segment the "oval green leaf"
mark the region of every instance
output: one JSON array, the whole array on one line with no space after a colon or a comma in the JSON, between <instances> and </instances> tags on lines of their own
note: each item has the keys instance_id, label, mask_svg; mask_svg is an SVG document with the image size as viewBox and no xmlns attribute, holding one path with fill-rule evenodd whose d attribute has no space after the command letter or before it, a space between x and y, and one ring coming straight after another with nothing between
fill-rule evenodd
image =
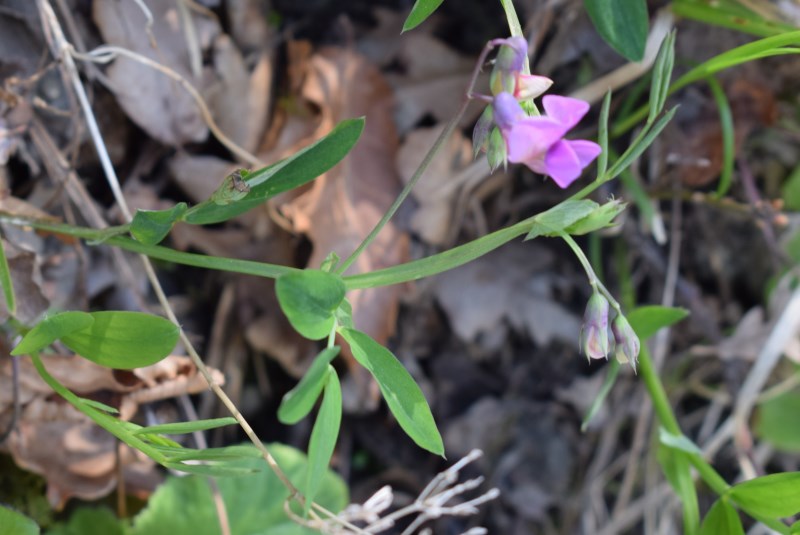
<instances>
[{"instance_id":1,"label":"oval green leaf","mask_svg":"<svg viewBox=\"0 0 800 535\"><path fill-rule=\"evenodd\" d=\"M438 455L444 455L444 446L429 406L421 390L407 370L391 352L367 335L357 330L347 328L340 330L340 334L350 345L355 359L372 374L378 384L383 396L402 429L421 447Z\"/></svg>"},{"instance_id":2,"label":"oval green leaf","mask_svg":"<svg viewBox=\"0 0 800 535\"><path fill-rule=\"evenodd\" d=\"M119 369L131 369L154 364L170 354L178 340L179 328L168 320L154 315L129 311L103 311L91 313L93 321L88 327L61 336L62 342L77 354L102 366Z\"/></svg>"},{"instance_id":3,"label":"oval green leaf","mask_svg":"<svg viewBox=\"0 0 800 535\"><path fill-rule=\"evenodd\" d=\"M134 435L165 434L186 434L213 429L230 425L234 425L238 422L232 417L223 417L221 418L210 419L155 425L141 428L134 431Z\"/></svg>"},{"instance_id":4,"label":"oval green leaf","mask_svg":"<svg viewBox=\"0 0 800 535\"><path fill-rule=\"evenodd\" d=\"M755 430L757 435L781 450L792 452L800 452L800 428L797 424L797 416L800 412L800 392L787 392L764 402L759 406L757 412Z\"/></svg>"},{"instance_id":5,"label":"oval green leaf","mask_svg":"<svg viewBox=\"0 0 800 535\"><path fill-rule=\"evenodd\" d=\"M412 9L403 26L402 32L405 32L416 27L426 20L443 2L443 0L416 0L416 1Z\"/></svg>"},{"instance_id":6,"label":"oval green leaf","mask_svg":"<svg viewBox=\"0 0 800 535\"><path fill-rule=\"evenodd\" d=\"M308 453L309 465L306 481L305 492L306 503L305 510L306 515L324 480L339 435L342 413L342 397L341 388L337 374L333 367L328 364L326 376L327 381L322 403L311 434Z\"/></svg>"},{"instance_id":7,"label":"oval green leaf","mask_svg":"<svg viewBox=\"0 0 800 535\"><path fill-rule=\"evenodd\" d=\"M181 219L188 223L201 225L222 222L237 216L263 203L271 197L307 183L326 172L341 161L355 145L363 130L364 118L343 120L326 136L291 156L270 166L246 174L245 183L250 189L242 199L223 205L210 199L189 209Z\"/></svg>"},{"instance_id":8,"label":"oval green leaf","mask_svg":"<svg viewBox=\"0 0 800 535\"><path fill-rule=\"evenodd\" d=\"M40 529L35 522L22 514L4 506L0 505L0 533L12 535L39 535Z\"/></svg>"},{"instance_id":9,"label":"oval green leaf","mask_svg":"<svg viewBox=\"0 0 800 535\"><path fill-rule=\"evenodd\" d=\"M335 322L335 312L344 298L346 289L343 280L339 275L318 270L307 269L303 271L288 273L279 277L276 281L275 289L280 306L292 325L302 336L314 340L322 339L329 335Z\"/></svg>"},{"instance_id":10,"label":"oval green leaf","mask_svg":"<svg viewBox=\"0 0 800 535\"><path fill-rule=\"evenodd\" d=\"M677 323L688 316L689 312L685 309L673 307L655 306L645 306L637 308L626 315L629 322L642 342L654 335L660 329Z\"/></svg>"},{"instance_id":11,"label":"oval green leaf","mask_svg":"<svg viewBox=\"0 0 800 535\"><path fill-rule=\"evenodd\" d=\"M724 499L718 499L708 512L700 528L699 535L717 535L721 534L732 535L744 535L743 527L737 511Z\"/></svg>"},{"instance_id":12,"label":"oval green leaf","mask_svg":"<svg viewBox=\"0 0 800 535\"><path fill-rule=\"evenodd\" d=\"M740 483L731 488L729 492L730 497L744 510L753 516L758 516L772 518L786 518L800 513L800 472L786 472L761 477Z\"/></svg>"},{"instance_id":13,"label":"oval green leaf","mask_svg":"<svg viewBox=\"0 0 800 535\"><path fill-rule=\"evenodd\" d=\"M130 225L130 233L137 241L149 245L154 245L160 243L167 235L171 230L175 222L179 220L188 209L188 205L182 202L169 209L156 211L138 209Z\"/></svg>"},{"instance_id":14,"label":"oval green leaf","mask_svg":"<svg viewBox=\"0 0 800 535\"><path fill-rule=\"evenodd\" d=\"M617 52L630 61L639 61L643 60L649 25L646 0L584 0L584 4L591 20L601 37Z\"/></svg>"},{"instance_id":15,"label":"oval green leaf","mask_svg":"<svg viewBox=\"0 0 800 535\"><path fill-rule=\"evenodd\" d=\"M32 353L43 349L64 336L74 332L83 330L90 327L95 320L90 313L76 311L69 311L56 314L45 318L32 328L23 338L10 354L15 356Z\"/></svg>"},{"instance_id":16,"label":"oval green leaf","mask_svg":"<svg viewBox=\"0 0 800 535\"><path fill-rule=\"evenodd\" d=\"M292 425L303 419L312 409L327 381L327 372L329 363L339 354L340 348L337 346L324 349L315 359L299 383L283 397L282 401L277 413L279 421L286 425Z\"/></svg>"}]
</instances>

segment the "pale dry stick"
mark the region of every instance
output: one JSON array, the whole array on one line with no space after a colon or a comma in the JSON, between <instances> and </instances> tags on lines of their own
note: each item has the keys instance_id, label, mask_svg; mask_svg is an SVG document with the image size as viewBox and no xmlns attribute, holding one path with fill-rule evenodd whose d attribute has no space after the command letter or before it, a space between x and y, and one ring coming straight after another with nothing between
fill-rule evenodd
<instances>
[{"instance_id":1,"label":"pale dry stick","mask_svg":"<svg viewBox=\"0 0 800 535\"><path fill-rule=\"evenodd\" d=\"M154 23L154 19L152 13L143 0L133 0L135 4L139 7L143 14L146 20L145 25L145 31L147 34L151 45L154 49L157 48L157 43L154 35L152 31Z\"/></svg>"},{"instance_id":2,"label":"pale dry stick","mask_svg":"<svg viewBox=\"0 0 800 535\"><path fill-rule=\"evenodd\" d=\"M37 0L40 14L46 30L46 34L55 55L62 60L73 81L73 85L80 102L105 174L116 200L127 220L131 221L131 215L124 198L93 113L87 99L74 62L69 52L73 49L66 41L57 19L47 0ZM231 413L253 443L258 448L268 465L290 492L290 498L304 504L304 498L282 470L274 458L257 436L233 403L215 381L185 333L181 327L179 332L181 340L194 363L211 388ZM180 327L180 323L171 307L149 260L145 255L141 255L145 270L159 301L170 321ZM332 518L336 518L334 514L328 511L317 504L313 504L315 508Z\"/></svg>"},{"instance_id":3,"label":"pale dry stick","mask_svg":"<svg viewBox=\"0 0 800 535\"><path fill-rule=\"evenodd\" d=\"M190 68L193 76L196 80L200 79L202 72L202 60L200 46L195 25L188 7L184 0L175 0L180 16L189 57Z\"/></svg>"},{"instance_id":4,"label":"pale dry stick","mask_svg":"<svg viewBox=\"0 0 800 535\"><path fill-rule=\"evenodd\" d=\"M598 103L610 89L615 90L641 77L651 68L656 57L661 43L674 26L674 17L669 9L663 7L657 14L653 22L650 33L647 39L644 57L642 61L629 63L594 81L569 95L570 97L577 98L592 103Z\"/></svg>"},{"instance_id":5,"label":"pale dry stick","mask_svg":"<svg viewBox=\"0 0 800 535\"><path fill-rule=\"evenodd\" d=\"M178 83L192 97L199 109L203 120L217 140L232 153L242 161L255 167L265 167L265 163L257 157L237 144L221 131L202 97L194 86L181 75L168 67L150 58L124 48L112 45L102 45L85 54L78 53L67 43L65 43L69 55L83 61L102 63L107 63L119 56L123 56L143 64L160 72Z\"/></svg>"},{"instance_id":6,"label":"pale dry stick","mask_svg":"<svg viewBox=\"0 0 800 535\"><path fill-rule=\"evenodd\" d=\"M645 513L644 512L660 505L667 496L669 496L672 490L668 483L661 483L644 496L630 503L627 507L614 517L612 523L593 535L617 535L632 527Z\"/></svg>"}]
</instances>

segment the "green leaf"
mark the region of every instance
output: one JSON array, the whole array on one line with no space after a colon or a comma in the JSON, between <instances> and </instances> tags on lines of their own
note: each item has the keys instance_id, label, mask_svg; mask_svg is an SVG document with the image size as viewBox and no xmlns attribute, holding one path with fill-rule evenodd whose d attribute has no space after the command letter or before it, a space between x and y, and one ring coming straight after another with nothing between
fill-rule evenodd
<instances>
[{"instance_id":1,"label":"green leaf","mask_svg":"<svg viewBox=\"0 0 800 535\"><path fill-rule=\"evenodd\" d=\"M154 211L138 209L131 223L130 230L131 235L138 241L145 244L152 245L160 243L167 235L171 231L173 224L181 218L188 208L186 203L180 202L170 209Z\"/></svg>"},{"instance_id":2,"label":"green leaf","mask_svg":"<svg viewBox=\"0 0 800 535\"><path fill-rule=\"evenodd\" d=\"M263 459L249 459L233 462L234 466L261 470L240 477L218 479L217 484L226 506L232 535L313 535L317 532L302 527L292 521L286 514L283 507L289 492L271 470L266 469ZM181 477L169 477L148 500L147 506L134 520L132 535L172 535L190 533L194 535L219 535L219 524L212 495L207 482L204 478L193 476ZM282 469L295 484L304 480L308 464L302 452L281 444L271 444L268 448ZM337 476L329 470L317 495L317 502L334 513L343 509L349 501L346 484Z\"/></svg>"},{"instance_id":3,"label":"green leaf","mask_svg":"<svg viewBox=\"0 0 800 535\"><path fill-rule=\"evenodd\" d=\"M781 190L781 196L787 210L796 211L800 211L800 165L798 165L786 180Z\"/></svg>"},{"instance_id":4,"label":"green leaf","mask_svg":"<svg viewBox=\"0 0 800 535\"><path fill-rule=\"evenodd\" d=\"M534 219L534 224L524 240L530 240L542 235L551 236L557 236L557 234L573 224L592 213L599 205L593 201L584 199L582 200L566 200L538 215Z\"/></svg>"},{"instance_id":5,"label":"green leaf","mask_svg":"<svg viewBox=\"0 0 800 535\"><path fill-rule=\"evenodd\" d=\"M591 20L601 37L617 52L630 61L642 61L644 54L649 25L646 0L584 0L584 4Z\"/></svg>"},{"instance_id":6,"label":"green leaf","mask_svg":"<svg viewBox=\"0 0 800 535\"><path fill-rule=\"evenodd\" d=\"M117 414L119 413L118 409L105 404L98 401L86 398L80 398L81 402L87 405L92 408L111 414Z\"/></svg>"},{"instance_id":7,"label":"green leaf","mask_svg":"<svg viewBox=\"0 0 800 535\"><path fill-rule=\"evenodd\" d=\"M257 458L261 456L260 452L255 448L244 445L235 445L216 448L197 449L171 446L156 446L157 449L165 454L170 462L199 461L227 461L251 458ZM148 435L148 439L153 435Z\"/></svg>"},{"instance_id":8,"label":"green leaf","mask_svg":"<svg viewBox=\"0 0 800 535\"><path fill-rule=\"evenodd\" d=\"M339 434L342 412L342 394L338 376L332 366L327 365L327 382L322 403L310 437L308 456L309 462L309 467L306 480L305 491L306 505L304 513L308 514L312 502L315 498L324 480Z\"/></svg>"},{"instance_id":9,"label":"green leaf","mask_svg":"<svg viewBox=\"0 0 800 535\"><path fill-rule=\"evenodd\" d=\"M402 429L421 447L438 455L444 455L444 446L429 406L420 389L410 374L395 356L387 349L364 333L353 329L340 329L340 333L350 345L355 359L371 373L378 384L383 396Z\"/></svg>"},{"instance_id":10,"label":"green leaf","mask_svg":"<svg viewBox=\"0 0 800 535\"><path fill-rule=\"evenodd\" d=\"M45 318L31 329L10 354L16 356L39 351L66 335L89 328L94 322L93 316L85 312L74 311L59 313Z\"/></svg>"},{"instance_id":11,"label":"green leaf","mask_svg":"<svg viewBox=\"0 0 800 535\"><path fill-rule=\"evenodd\" d=\"M614 225L614 220L620 213L626 209L627 204L619 200L612 200L596 208L588 215L565 228L565 232L572 235L582 235L602 229L610 227Z\"/></svg>"},{"instance_id":12,"label":"green leaf","mask_svg":"<svg viewBox=\"0 0 800 535\"><path fill-rule=\"evenodd\" d=\"M47 535L124 535L126 532L126 527L124 521L118 519L112 511L106 508L100 507L96 508L84 507L80 507L73 512L66 524L60 524L46 531Z\"/></svg>"},{"instance_id":13,"label":"green leaf","mask_svg":"<svg viewBox=\"0 0 800 535\"><path fill-rule=\"evenodd\" d=\"M794 452L800 451L800 428L797 424L797 416L800 412L800 392L787 392L761 403L758 409L755 428L756 435L770 443L777 448L785 451Z\"/></svg>"},{"instance_id":14,"label":"green leaf","mask_svg":"<svg viewBox=\"0 0 800 535\"><path fill-rule=\"evenodd\" d=\"M324 349L315 359L299 383L283 397L281 404L278 410L278 418L281 423L288 425L292 425L303 419L312 409L328 379L328 367L330 362L339 354L340 348L337 346Z\"/></svg>"},{"instance_id":15,"label":"green leaf","mask_svg":"<svg viewBox=\"0 0 800 535\"><path fill-rule=\"evenodd\" d=\"M74 352L89 360L106 367L120 369L131 369L151 365L163 359L175 348L179 334L179 328L168 320L154 315L129 311L103 311L91 313L94 322L86 328L61 336L62 342Z\"/></svg>"},{"instance_id":16,"label":"green leaf","mask_svg":"<svg viewBox=\"0 0 800 535\"><path fill-rule=\"evenodd\" d=\"M442 4L443 0L416 0L416 1L412 9L403 26L402 32L405 32L414 28L423 22Z\"/></svg>"},{"instance_id":17,"label":"green leaf","mask_svg":"<svg viewBox=\"0 0 800 535\"><path fill-rule=\"evenodd\" d=\"M674 61L674 49L675 31L668 34L661 43L652 71L651 90L647 123L651 124L663 109L668 95Z\"/></svg>"},{"instance_id":18,"label":"green leaf","mask_svg":"<svg viewBox=\"0 0 800 535\"><path fill-rule=\"evenodd\" d=\"M158 434L185 434L208 430L230 425L234 425L238 422L232 417L223 417L221 418L163 424L140 428L134 432L135 435Z\"/></svg>"},{"instance_id":19,"label":"green leaf","mask_svg":"<svg viewBox=\"0 0 800 535\"><path fill-rule=\"evenodd\" d=\"M800 513L800 472L787 472L764 476L737 484L729 490L729 496L744 510L753 516L761 516L771 518L786 518Z\"/></svg>"},{"instance_id":20,"label":"green leaf","mask_svg":"<svg viewBox=\"0 0 800 535\"><path fill-rule=\"evenodd\" d=\"M222 464L189 464L177 461L173 462L168 461L163 465L174 470L185 472L190 474L208 477L238 477L250 474L256 471L254 468L232 466L228 463Z\"/></svg>"},{"instance_id":21,"label":"green leaf","mask_svg":"<svg viewBox=\"0 0 800 535\"><path fill-rule=\"evenodd\" d=\"M364 118L343 120L326 136L291 156L270 166L248 173L244 180L246 187L250 188L245 197L239 200L232 199L228 204L219 204L219 199L210 199L187 210L183 217L184 222L202 225L222 222L237 216L263 203L270 198L280 193L302 186L326 172L341 161L355 145L363 131Z\"/></svg>"},{"instance_id":22,"label":"green leaf","mask_svg":"<svg viewBox=\"0 0 800 535\"><path fill-rule=\"evenodd\" d=\"M345 284L339 275L318 270L307 269L300 272L289 273L281 276L277 279L275 287L280 306L294 328L304 337L314 340L322 339L329 335L335 322L335 312L344 298L345 294Z\"/></svg>"},{"instance_id":23,"label":"green leaf","mask_svg":"<svg viewBox=\"0 0 800 535\"><path fill-rule=\"evenodd\" d=\"M352 316L352 306L349 301L345 297L342 301L336 311L336 317L337 325L342 326L340 327L354 328L354 324Z\"/></svg>"},{"instance_id":24,"label":"green leaf","mask_svg":"<svg viewBox=\"0 0 800 535\"><path fill-rule=\"evenodd\" d=\"M718 535L722 534L729 535L744 535L744 530L739 516L736 510L728 503L726 499L722 498L716 501L708 512L700 528L699 535Z\"/></svg>"},{"instance_id":25,"label":"green leaf","mask_svg":"<svg viewBox=\"0 0 800 535\"><path fill-rule=\"evenodd\" d=\"M686 453L681 450L662 445L658 450L657 457L667 479L683 504L684 528L684 533L689 534L696 533L700 520L699 506L695 487L690 470L691 466Z\"/></svg>"},{"instance_id":26,"label":"green leaf","mask_svg":"<svg viewBox=\"0 0 800 535\"><path fill-rule=\"evenodd\" d=\"M0 505L0 533L10 535L39 535L40 529L34 521L19 513L7 507Z\"/></svg>"},{"instance_id":27,"label":"green leaf","mask_svg":"<svg viewBox=\"0 0 800 535\"><path fill-rule=\"evenodd\" d=\"M581 426L581 432L585 432L588 428L589 424L600 409L615 383L619 375L620 365L616 359L612 359L607 366L608 370L602 386L598 394L592 403L583 420Z\"/></svg>"},{"instance_id":28,"label":"green leaf","mask_svg":"<svg viewBox=\"0 0 800 535\"><path fill-rule=\"evenodd\" d=\"M16 300L8 262L5 252L3 241L4 240L0 239L0 286L3 292L7 309L13 317L16 313Z\"/></svg>"},{"instance_id":29,"label":"green leaf","mask_svg":"<svg viewBox=\"0 0 800 535\"><path fill-rule=\"evenodd\" d=\"M635 309L626 315L627 319L642 342L654 335L659 330L664 327L670 326L678 322L687 317L689 313L687 309L659 306L645 306Z\"/></svg>"},{"instance_id":30,"label":"green leaf","mask_svg":"<svg viewBox=\"0 0 800 535\"><path fill-rule=\"evenodd\" d=\"M661 427L659 429L659 440L661 444L670 448L682 451L689 454L703 455L702 450L692 441L684 435L675 435L669 432L665 428Z\"/></svg>"},{"instance_id":31,"label":"green leaf","mask_svg":"<svg viewBox=\"0 0 800 535\"><path fill-rule=\"evenodd\" d=\"M601 147L601 151L598 157L597 170L597 178L601 180L607 169L609 155L608 132L608 123L612 91L608 90L604 97L600 112L598 132L598 143Z\"/></svg>"}]
</instances>

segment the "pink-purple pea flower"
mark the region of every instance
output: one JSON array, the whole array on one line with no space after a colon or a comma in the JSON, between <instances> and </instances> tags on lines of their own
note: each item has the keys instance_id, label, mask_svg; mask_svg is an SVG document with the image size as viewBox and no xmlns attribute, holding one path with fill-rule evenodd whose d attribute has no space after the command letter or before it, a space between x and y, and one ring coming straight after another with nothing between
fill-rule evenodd
<instances>
[{"instance_id":1,"label":"pink-purple pea flower","mask_svg":"<svg viewBox=\"0 0 800 535\"><path fill-rule=\"evenodd\" d=\"M551 176L558 186L566 188L579 177L583 169L591 163L601 152L599 144L586 140L564 140L564 135L576 125L589 110L589 104L577 99L554 95L546 95L542 100L545 116L528 116L512 94L502 91L494 97L493 108L493 119L500 131L505 142L507 161L514 163L523 163L536 172Z\"/></svg>"}]
</instances>

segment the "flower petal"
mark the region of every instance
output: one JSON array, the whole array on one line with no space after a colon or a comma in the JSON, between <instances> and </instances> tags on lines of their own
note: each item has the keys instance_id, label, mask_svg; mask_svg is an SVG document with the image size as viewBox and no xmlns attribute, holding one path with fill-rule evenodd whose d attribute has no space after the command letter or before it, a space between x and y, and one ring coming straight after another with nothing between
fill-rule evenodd
<instances>
[{"instance_id":1,"label":"flower petal","mask_svg":"<svg viewBox=\"0 0 800 535\"><path fill-rule=\"evenodd\" d=\"M507 159L513 163L526 162L537 159L541 159L551 146L560 141L566 130L564 126L549 118L540 116L541 117L527 117L512 123L509 128L501 129L507 146Z\"/></svg>"},{"instance_id":2,"label":"flower petal","mask_svg":"<svg viewBox=\"0 0 800 535\"><path fill-rule=\"evenodd\" d=\"M586 140L569 140L571 141L566 141L576 154L582 168L586 167L593 162L602 151L601 147L596 143Z\"/></svg>"},{"instance_id":3,"label":"flower petal","mask_svg":"<svg viewBox=\"0 0 800 535\"><path fill-rule=\"evenodd\" d=\"M555 95L546 95L542 101L544 109L547 115L570 129L576 125L586 114L591 106L587 102L577 99Z\"/></svg>"},{"instance_id":4,"label":"flower petal","mask_svg":"<svg viewBox=\"0 0 800 535\"><path fill-rule=\"evenodd\" d=\"M577 155L568 142L561 140L553 145L547 152L545 159L546 174L552 177L556 184L563 189L567 187L580 176L582 169L581 164Z\"/></svg>"},{"instance_id":5,"label":"flower petal","mask_svg":"<svg viewBox=\"0 0 800 535\"><path fill-rule=\"evenodd\" d=\"M514 97L519 100L527 100L536 98L546 92L553 84L552 80L544 76L517 74L516 80L516 84L514 92Z\"/></svg>"},{"instance_id":6,"label":"flower petal","mask_svg":"<svg viewBox=\"0 0 800 535\"><path fill-rule=\"evenodd\" d=\"M494 97L493 106L494 110L493 115L495 124L502 130L510 128L513 124L527 116L522 108L515 98L509 93L505 92L501 92Z\"/></svg>"}]
</instances>

